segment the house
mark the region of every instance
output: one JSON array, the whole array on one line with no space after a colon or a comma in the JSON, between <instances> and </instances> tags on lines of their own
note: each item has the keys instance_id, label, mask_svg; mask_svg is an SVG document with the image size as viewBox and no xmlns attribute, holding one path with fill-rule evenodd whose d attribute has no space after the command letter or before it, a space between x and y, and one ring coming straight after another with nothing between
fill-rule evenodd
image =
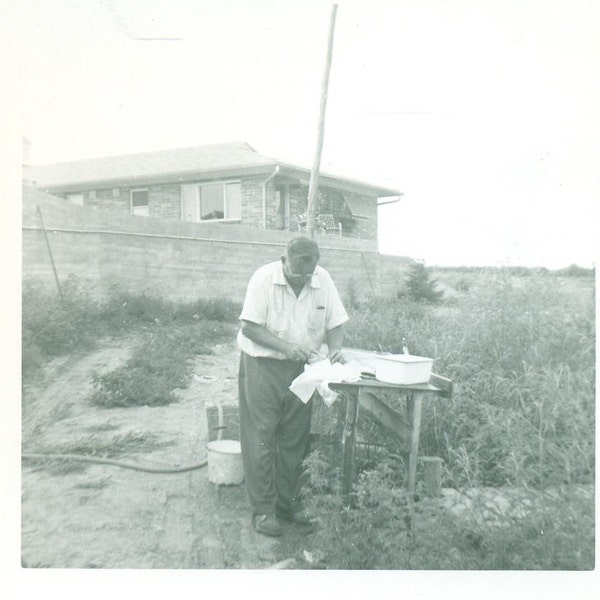
<instances>
[{"instance_id":1,"label":"house","mask_svg":"<svg viewBox=\"0 0 600 600\"><path fill-rule=\"evenodd\" d=\"M213 145L26 167L25 180L39 189L73 203L117 213L156 217L163 220L234 223L274 230L301 231L306 219L310 170L261 155L244 142ZM401 196L398 191L321 173L319 179L318 212L317 223L326 233L377 241L377 210L378 198Z\"/></svg>"}]
</instances>

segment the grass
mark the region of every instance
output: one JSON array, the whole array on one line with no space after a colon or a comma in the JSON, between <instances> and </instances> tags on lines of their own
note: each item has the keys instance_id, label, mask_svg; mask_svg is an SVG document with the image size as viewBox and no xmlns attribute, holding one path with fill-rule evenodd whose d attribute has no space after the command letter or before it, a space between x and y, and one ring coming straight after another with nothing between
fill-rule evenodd
<instances>
[{"instance_id":1,"label":"grass","mask_svg":"<svg viewBox=\"0 0 600 600\"><path fill-rule=\"evenodd\" d=\"M144 295L134 295L114 288L105 300L98 300L87 290L85 284L75 277L70 277L62 286L64 302L53 291L49 291L35 281L24 282L22 297L22 372L24 383L39 376L43 366L52 358L92 350L104 336L121 336L136 332L148 333L155 329L163 327L177 327L184 329L191 324L206 321L229 323L236 322L241 308L241 304L225 299L203 298L191 303L175 303ZM214 340L207 339L205 347L209 346Z\"/></svg>"},{"instance_id":2,"label":"grass","mask_svg":"<svg viewBox=\"0 0 600 600\"><path fill-rule=\"evenodd\" d=\"M595 466L595 326L593 278L576 268L555 275L544 270L443 270L436 274L445 296L439 305L423 304L403 296L362 301L352 297L346 346L401 353L404 337L411 353L435 358L434 371L455 381L452 399L431 399L426 402L421 434L421 454L445 459L444 486L462 490L486 487L524 489L533 509L516 518L501 513L495 523L456 519L439 506L421 501L412 509L404 494L403 471L395 457L375 452L358 455L357 510L341 511L337 486L339 455L335 446L322 444L308 459L307 503L321 518L321 526L307 541L307 551L321 558L313 568L368 569L591 569L594 564L594 502L573 494L576 485L593 485ZM191 362L196 354L210 351L214 344L232 337L240 305L214 299L185 305L115 293L103 304L89 299L74 283L65 306L33 289L24 294L23 349L24 378L29 377L51 357L92 348L98 337L140 331L145 342L127 364L111 373L95 376L95 403L103 407L171 403L176 397L173 391L188 384ZM124 452L123 444L144 449L144 441L114 439L107 445L97 436L89 436L60 452ZM378 429L372 422L361 430L362 439L377 442ZM561 488L559 495L545 496L546 489Z\"/></svg>"},{"instance_id":3,"label":"grass","mask_svg":"<svg viewBox=\"0 0 600 600\"><path fill-rule=\"evenodd\" d=\"M322 518L322 529L311 538L312 550L328 557L321 568L460 569L591 569L594 563L594 499L572 496L575 484L594 484L595 456L595 326L593 278L573 269L559 276L544 271L512 272L502 270L439 272L439 283L447 292L439 306L410 301L404 296L353 303L346 341L347 346L398 353L402 351L402 338L406 338L411 353L435 358L434 371L455 381L453 398L427 400L421 432L421 455L438 456L445 460L444 486L459 489L510 486L529 491L532 503L542 491L554 486L564 486L564 494L536 505L536 509L516 520L506 517L500 527L482 523L474 529L440 511L415 517L425 523L412 534L406 526L407 506L397 464L359 453L358 510L341 511L337 491L322 485L337 476L330 469L340 462L335 448L319 447L321 453L306 462L312 482L307 501ZM361 437L377 441L380 434L371 422L362 426Z\"/></svg>"},{"instance_id":4,"label":"grass","mask_svg":"<svg viewBox=\"0 0 600 600\"><path fill-rule=\"evenodd\" d=\"M157 326L129 360L122 366L110 372L92 375L94 391L90 398L92 404L103 407L146 406L167 405L177 400L176 392L177 388L186 388L190 381L193 371L192 359L195 355L211 353L213 345L233 338L234 333L233 326L216 321L197 321L190 324L174 324Z\"/></svg>"},{"instance_id":5,"label":"grass","mask_svg":"<svg viewBox=\"0 0 600 600\"><path fill-rule=\"evenodd\" d=\"M322 559L311 567L318 569L459 570L589 570L594 568L594 501L589 497L583 497L569 488L563 488L552 494L523 489L519 501L527 510L492 510L493 519L476 518L481 512L476 503L460 517L449 511L440 500L423 499L410 507L402 480L395 462L385 458L361 471L355 482L356 506L351 509L341 509L336 481L329 462L317 453L312 453L307 462L312 485L306 494L305 502L311 513L319 516L319 525L307 541L307 550Z\"/></svg>"},{"instance_id":6,"label":"grass","mask_svg":"<svg viewBox=\"0 0 600 600\"><path fill-rule=\"evenodd\" d=\"M101 490L107 487L110 483L110 476L87 481L78 483L73 487L80 489L89 490Z\"/></svg>"},{"instance_id":7,"label":"grass","mask_svg":"<svg viewBox=\"0 0 600 600\"><path fill-rule=\"evenodd\" d=\"M147 431L130 431L126 433L114 433L108 437L96 434L85 435L73 440L69 440L57 445L41 447L31 451L32 453L55 454L76 454L109 458L134 453L148 452L169 444L161 441L155 433Z\"/></svg>"},{"instance_id":8,"label":"grass","mask_svg":"<svg viewBox=\"0 0 600 600\"><path fill-rule=\"evenodd\" d=\"M102 337L135 334L141 336L143 342L126 364L109 373L93 374L94 392L90 399L93 404L104 407L117 407L147 405L152 406L164 405L176 401L176 388L186 388L190 380L195 355L211 353L214 345L234 337L237 318L241 309L240 304L226 299L199 299L190 303L175 303L144 295L137 296L114 289L104 301L100 302L88 293L81 281L71 277L63 286L64 304L58 297L32 282L27 283L23 291L22 371L24 383L39 376L42 366L54 357L91 351Z\"/></svg>"},{"instance_id":9,"label":"grass","mask_svg":"<svg viewBox=\"0 0 600 600\"><path fill-rule=\"evenodd\" d=\"M348 346L401 353L401 339L406 337L411 353L435 358L434 371L455 381L455 393L451 400L431 399L424 410L432 417L424 420L421 438L423 454L441 456L450 467L449 477L453 485L544 485L592 481L594 465L594 418L595 346L593 287L588 280L580 285L563 287L560 278L544 276L521 277L518 283L501 273L479 277L458 303L433 307L402 300L381 300L362 305L352 311L346 342Z\"/></svg>"},{"instance_id":10,"label":"grass","mask_svg":"<svg viewBox=\"0 0 600 600\"><path fill-rule=\"evenodd\" d=\"M140 453L146 453L172 444L160 440L157 434L147 431L130 431L126 433L114 433L109 436L94 433L51 446L40 446L26 451L25 453L40 454L72 454L102 458L121 458L127 454ZM43 467L54 475L63 475L76 472L83 472L89 467L89 463L66 459L58 461L51 458L30 458L31 464Z\"/></svg>"}]
</instances>

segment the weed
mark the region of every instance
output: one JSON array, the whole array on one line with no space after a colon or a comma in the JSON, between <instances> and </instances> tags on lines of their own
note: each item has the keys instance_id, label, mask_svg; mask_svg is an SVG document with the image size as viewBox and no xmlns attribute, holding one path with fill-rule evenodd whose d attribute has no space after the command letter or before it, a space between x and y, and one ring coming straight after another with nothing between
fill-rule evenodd
<instances>
[{"instance_id":1,"label":"weed","mask_svg":"<svg viewBox=\"0 0 600 600\"><path fill-rule=\"evenodd\" d=\"M356 278L353 276L348 280L344 302L345 306L353 308L358 308L360 304L358 294Z\"/></svg>"},{"instance_id":2,"label":"weed","mask_svg":"<svg viewBox=\"0 0 600 600\"><path fill-rule=\"evenodd\" d=\"M101 301L94 297L87 289L84 281L71 276L62 285L64 301L56 294L49 291L36 281L24 282L22 294L22 373L24 382L36 376L42 366L52 358L70 353L89 351L101 337L120 335L142 328L149 329L162 325L177 324L182 327L200 321L217 321L223 323L232 323L236 321L241 308L240 304L227 299L205 298L189 303L176 303L144 295L136 295L113 288L107 298Z\"/></svg>"},{"instance_id":3,"label":"weed","mask_svg":"<svg viewBox=\"0 0 600 600\"><path fill-rule=\"evenodd\" d=\"M89 465L80 461L72 460L62 460L60 461L52 460L40 461L40 463L49 474L53 476L61 476L85 472Z\"/></svg>"},{"instance_id":4,"label":"weed","mask_svg":"<svg viewBox=\"0 0 600 600\"><path fill-rule=\"evenodd\" d=\"M557 279L546 275L523 277L516 281L502 273L480 276L458 306L428 306L406 300L381 300L362 303L359 310L352 310L346 341L347 346L401 353L401 340L405 336L411 353L435 358L434 371L454 380L455 392L451 399L429 399L425 407L421 438L422 454L443 457L449 469L449 479L455 486L512 484L545 486L563 482L592 482L594 465L594 391L595 373L593 293L589 286L565 289L557 285Z\"/></svg>"},{"instance_id":5,"label":"weed","mask_svg":"<svg viewBox=\"0 0 600 600\"><path fill-rule=\"evenodd\" d=\"M188 386L192 373L191 358L198 354L210 353L215 344L233 336L232 325L216 321L198 321L191 324L163 326L156 326L148 336L147 340L124 365L108 373L92 375L94 390L89 400L92 404L103 407L130 406L155 406L166 405L176 401L175 389Z\"/></svg>"},{"instance_id":6,"label":"weed","mask_svg":"<svg viewBox=\"0 0 600 600\"><path fill-rule=\"evenodd\" d=\"M64 404L59 404L52 408L49 415L51 421L53 422L61 420L67 418L72 413L73 405L72 401Z\"/></svg>"},{"instance_id":7,"label":"weed","mask_svg":"<svg viewBox=\"0 0 600 600\"><path fill-rule=\"evenodd\" d=\"M160 441L157 435L151 432L139 432L131 431L123 434L115 434L109 437L94 434L67 441L53 446L42 446L30 451L35 454L60 454L64 455L71 454L86 456L94 456L100 458L112 458L134 453L150 452L156 449L170 445L170 442ZM28 462L36 469L42 468L46 470L52 475L63 475L83 472L90 466L90 462L85 462L74 459L57 459L50 458L27 458Z\"/></svg>"},{"instance_id":8,"label":"weed","mask_svg":"<svg viewBox=\"0 0 600 600\"><path fill-rule=\"evenodd\" d=\"M119 429L119 425L116 424L110 421L103 423L91 425L84 429L87 431L94 432L102 432L113 431Z\"/></svg>"},{"instance_id":9,"label":"weed","mask_svg":"<svg viewBox=\"0 0 600 600\"><path fill-rule=\"evenodd\" d=\"M315 533L313 551L323 551L327 568L379 569L591 569L594 563L594 525L593 500L573 497L574 484L593 484L595 465L594 393L595 385L595 342L593 281L583 277L561 278L545 272L490 270L480 272L452 303L445 301L436 306L414 302L407 298L372 300L349 308L351 319L347 329L347 346L400 353L402 337L406 337L411 353L435 358L434 371L454 380L454 393L451 399L430 398L425 402L421 434L421 454L444 458L446 485L458 488L515 486L529 491L531 508L516 517L500 509L492 522L471 520L469 526L451 517L446 510L419 503L415 504L414 536L408 535L405 520L407 509L402 496L402 483L390 474L390 457L379 451L376 462L357 455L356 510L342 511L338 489L331 479L338 477L339 454L318 445L316 458L306 462L312 484L307 489L307 503L321 519L321 529ZM567 484L563 495L539 499L541 489Z\"/></svg>"},{"instance_id":10,"label":"weed","mask_svg":"<svg viewBox=\"0 0 600 600\"><path fill-rule=\"evenodd\" d=\"M130 431L126 433L114 434L110 436L102 436L93 434L64 442L55 446L38 448L34 453L39 454L76 454L88 456L109 457L121 456L129 453L148 452L166 446L169 442L161 442L155 433L144 431Z\"/></svg>"},{"instance_id":11,"label":"weed","mask_svg":"<svg viewBox=\"0 0 600 600\"><path fill-rule=\"evenodd\" d=\"M83 482L78 483L73 487L80 489L86 489L99 490L103 489L108 486L111 478L109 476Z\"/></svg>"}]
</instances>

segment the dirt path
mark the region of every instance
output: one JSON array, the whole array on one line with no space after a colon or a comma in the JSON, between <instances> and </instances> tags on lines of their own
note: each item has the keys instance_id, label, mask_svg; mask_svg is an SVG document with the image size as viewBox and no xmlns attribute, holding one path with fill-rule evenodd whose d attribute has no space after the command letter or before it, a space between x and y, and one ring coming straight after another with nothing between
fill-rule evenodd
<instances>
[{"instance_id":1,"label":"dirt path","mask_svg":"<svg viewBox=\"0 0 600 600\"><path fill-rule=\"evenodd\" d=\"M206 468L175 474L148 473L102 464L51 462L41 463L24 459L22 473L22 558L24 566L78 568L236 568L301 567L305 534L301 528L286 524L282 538L272 539L257 534L251 527L245 485L218 487L208 481ZM107 343L99 350L78 358L70 357L55 361L46 368L45 383L23 389L23 452L97 451L102 456L102 446L119 445L123 452L111 458L153 466L168 467L196 464L206 458L207 423L206 404L235 405L237 401L236 382L238 351L233 343L216 347L214 355L197 357L192 383L188 389L178 391L181 400L171 406L105 409L92 406L87 401L93 372L110 371L127 360L136 341L124 339Z\"/></svg>"}]
</instances>

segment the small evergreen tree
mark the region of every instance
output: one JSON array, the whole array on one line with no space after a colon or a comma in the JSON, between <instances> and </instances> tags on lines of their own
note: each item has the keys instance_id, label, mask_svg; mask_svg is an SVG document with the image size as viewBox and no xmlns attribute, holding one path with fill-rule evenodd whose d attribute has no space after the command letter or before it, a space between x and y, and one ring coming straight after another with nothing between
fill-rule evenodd
<instances>
[{"instance_id":1,"label":"small evergreen tree","mask_svg":"<svg viewBox=\"0 0 600 600\"><path fill-rule=\"evenodd\" d=\"M443 298L443 291L436 289L437 279L431 279L429 271L426 268L424 263L418 262L412 265L408 274L406 281L407 294L413 301L425 301L433 303L437 303Z\"/></svg>"}]
</instances>

